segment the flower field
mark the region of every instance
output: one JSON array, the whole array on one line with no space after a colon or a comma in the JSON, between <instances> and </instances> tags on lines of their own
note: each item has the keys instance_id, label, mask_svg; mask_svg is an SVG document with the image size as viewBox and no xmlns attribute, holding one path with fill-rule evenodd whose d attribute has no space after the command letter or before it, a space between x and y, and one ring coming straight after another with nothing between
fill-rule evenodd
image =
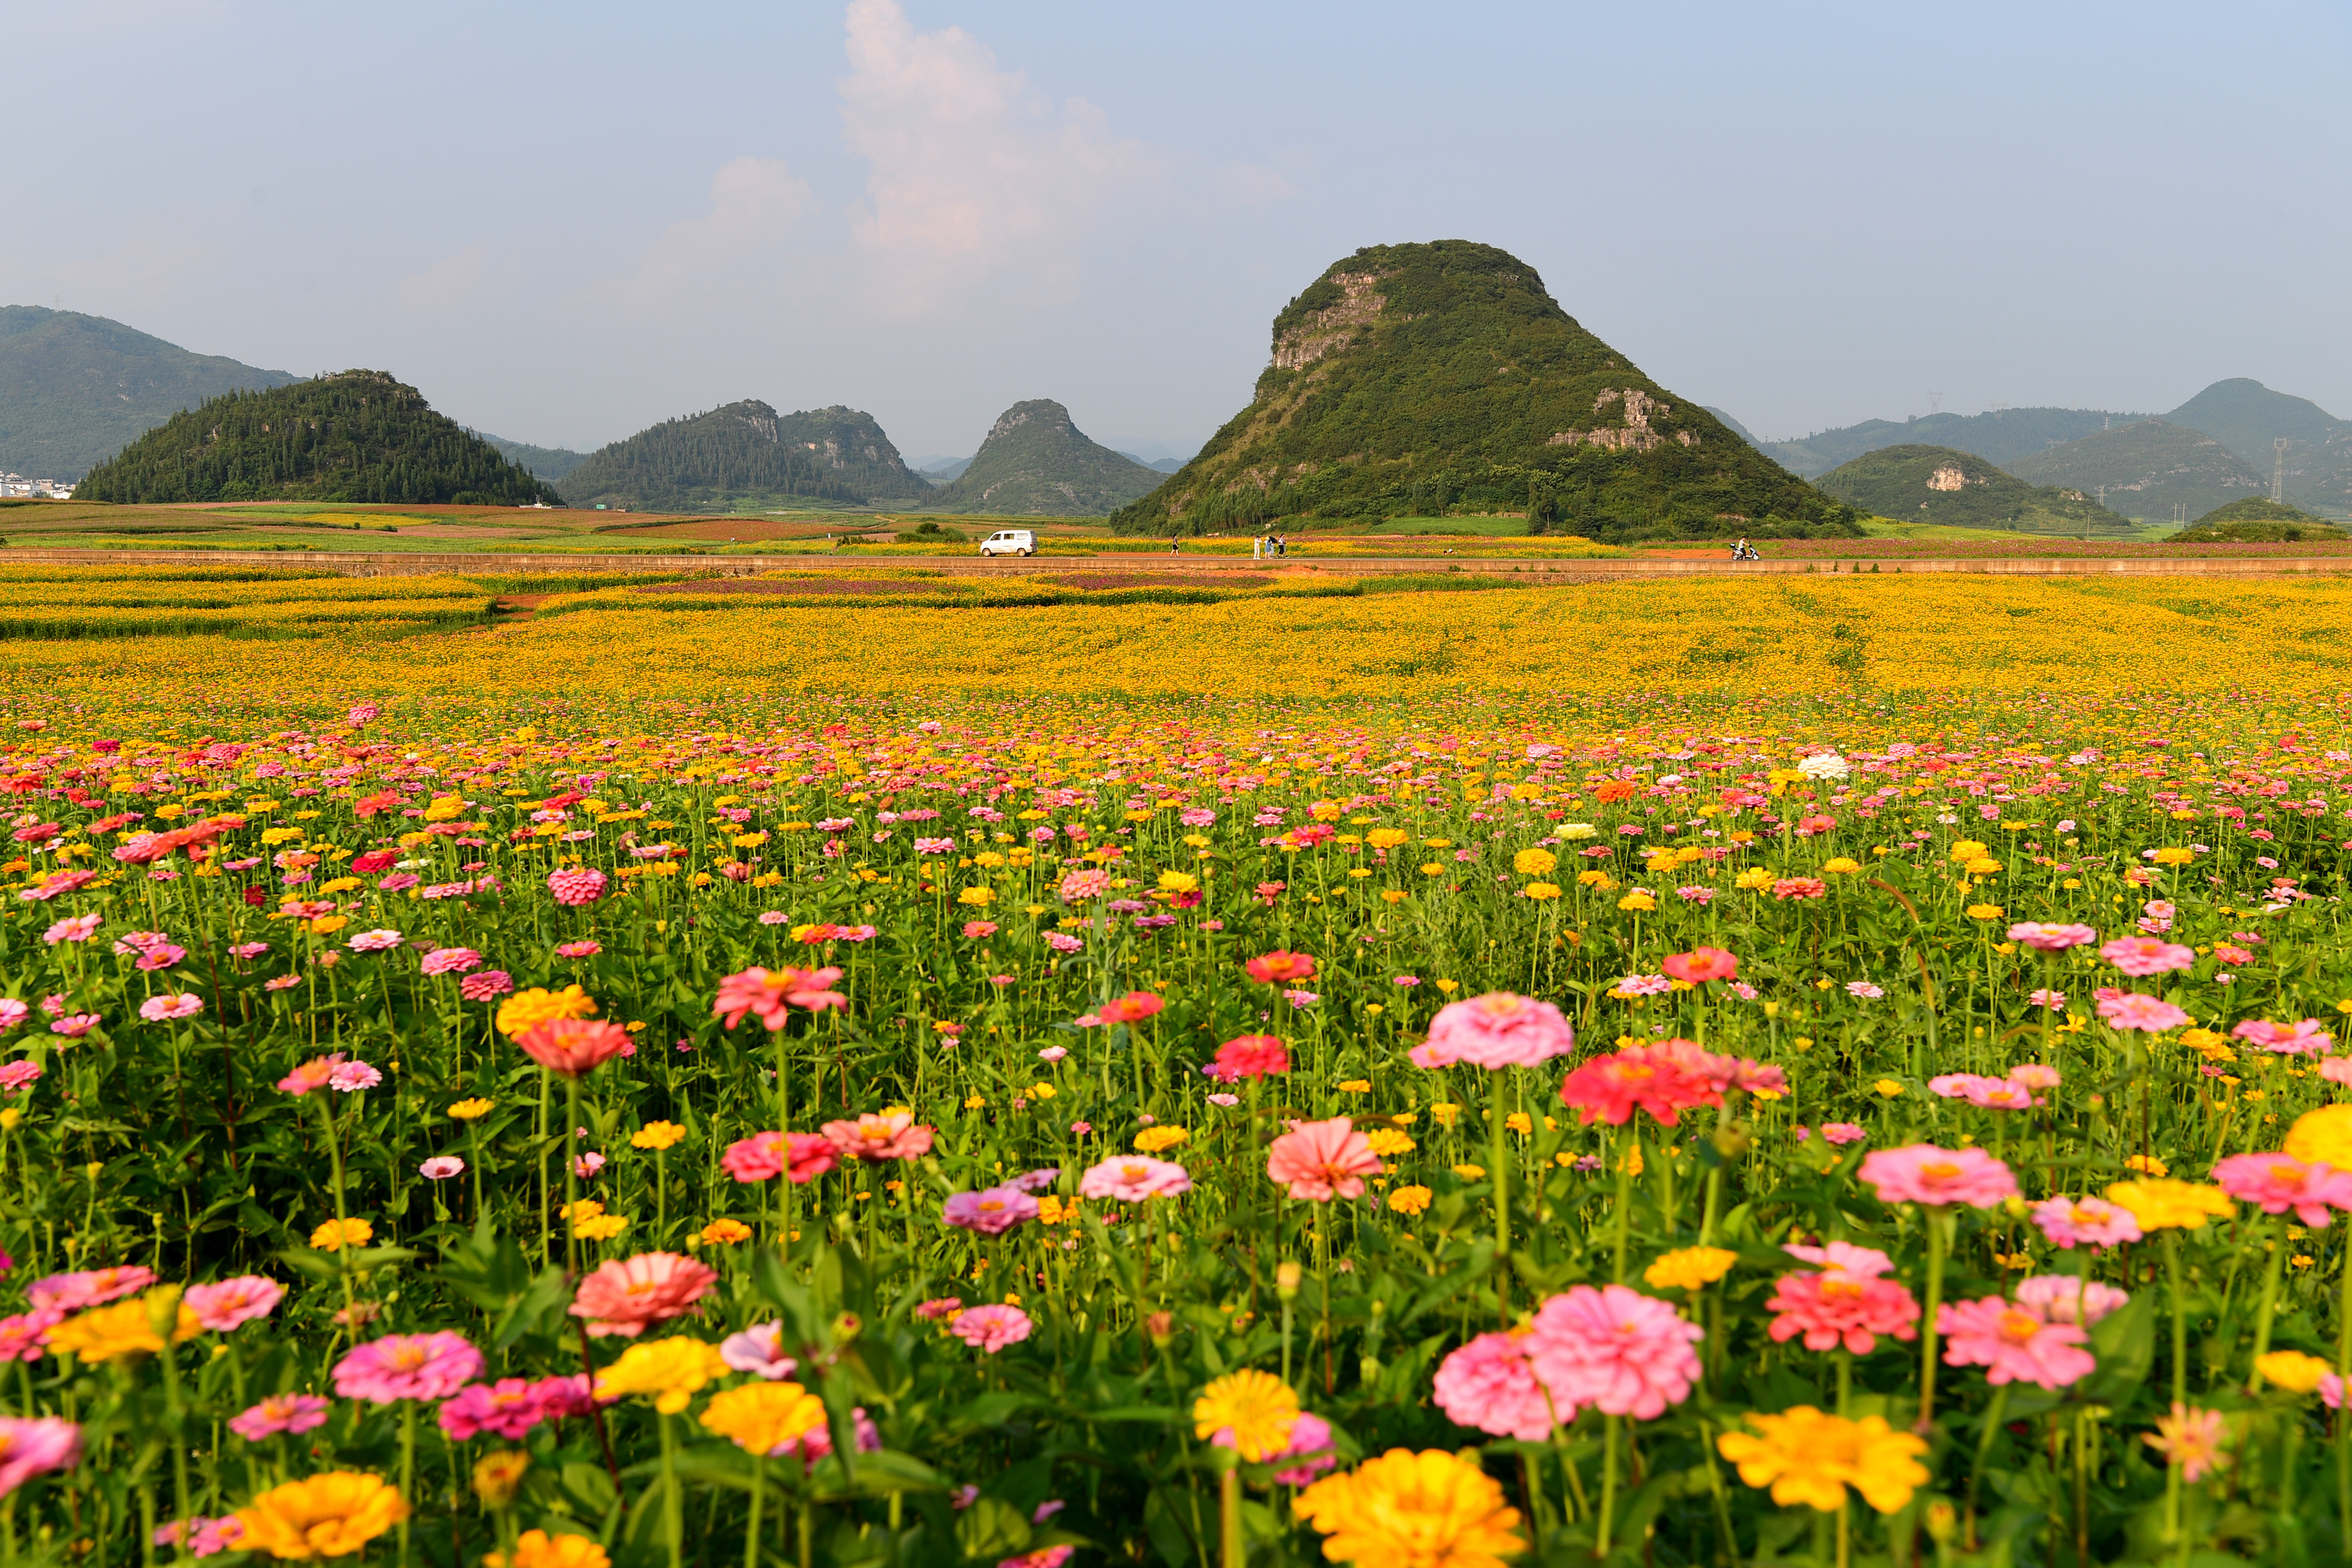
<instances>
[{"instance_id":1,"label":"flower field","mask_svg":"<svg viewBox=\"0 0 2352 1568\"><path fill-rule=\"evenodd\" d=\"M506 591L461 579L188 581L122 573L13 579L12 613L221 615L226 629L5 641L0 1027L0 1561L65 1564L327 1559L493 1568L1358 1564L2326 1563L2352 1557L2352 965L2340 900L2352 811L2335 584L1846 579L1118 605L637 607L594 583L571 612L448 633L432 620ZM297 603L406 629L255 645Z\"/></svg>"}]
</instances>

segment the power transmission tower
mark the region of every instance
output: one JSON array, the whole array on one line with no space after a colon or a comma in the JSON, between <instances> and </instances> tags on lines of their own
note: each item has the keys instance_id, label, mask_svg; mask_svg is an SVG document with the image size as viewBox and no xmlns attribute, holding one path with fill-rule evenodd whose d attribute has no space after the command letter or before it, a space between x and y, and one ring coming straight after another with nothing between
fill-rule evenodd
<instances>
[{"instance_id":1,"label":"power transmission tower","mask_svg":"<svg viewBox=\"0 0 2352 1568\"><path fill-rule=\"evenodd\" d=\"M2273 442L2274 453L2274 467L2272 499L2275 502L2284 503L2284 455L2289 444L2288 437L2276 437Z\"/></svg>"},{"instance_id":2,"label":"power transmission tower","mask_svg":"<svg viewBox=\"0 0 2352 1568\"><path fill-rule=\"evenodd\" d=\"M1931 408L1931 416L1938 412L1940 408L1940 401L1944 394L1939 391L1931 391L1929 394Z\"/></svg>"}]
</instances>

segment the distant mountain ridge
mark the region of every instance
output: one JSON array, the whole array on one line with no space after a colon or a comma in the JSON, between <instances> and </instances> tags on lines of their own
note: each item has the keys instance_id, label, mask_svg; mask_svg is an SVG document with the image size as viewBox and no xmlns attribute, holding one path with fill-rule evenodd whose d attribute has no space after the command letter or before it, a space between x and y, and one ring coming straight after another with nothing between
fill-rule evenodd
<instances>
[{"instance_id":1,"label":"distant mountain ridge","mask_svg":"<svg viewBox=\"0 0 2352 1568\"><path fill-rule=\"evenodd\" d=\"M2145 418L2147 415L2048 407L2002 409L1972 416L1941 413L1903 421L1874 420L1816 433L1798 440L1764 441L1742 432L1758 448L1800 475L1811 479L1868 453L1896 446L1938 446L1972 453L2001 468L2058 445Z\"/></svg>"},{"instance_id":2,"label":"distant mountain ridge","mask_svg":"<svg viewBox=\"0 0 2352 1568\"><path fill-rule=\"evenodd\" d=\"M938 495L937 506L953 511L1078 516L1107 514L1152 491L1165 476L1091 440L1076 428L1066 406L1048 398L1018 402L998 417L985 440L958 478Z\"/></svg>"},{"instance_id":3,"label":"distant mountain ridge","mask_svg":"<svg viewBox=\"0 0 2352 1568\"><path fill-rule=\"evenodd\" d=\"M2158 525L2194 519L2236 500L2267 494L2268 481L2223 444L2205 433L2163 419L2148 419L2095 434L2014 462L2009 471L2033 484L2067 486L2096 495L2104 488L2106 506L2126 515Z\"/></svg>"},{"instance_id":4,"label":"distant mountain ridge","mask_svg":"<svg viewBox=\"0 0 2352 1568\"><path fill-rule=\"evenodd\" d=\"M222 356L198 354L107 318L31 306L0 307L0 467L34 478L78 479L100 461L180 412L224 393L288 385L301 379L288 372L256 368Z\"/></svg>"},{"instance_id":5,"label":"distant mountain ridge","mask_svg":"<svg viewBox=\"0 0 2352 1568\"><path fill-rule=\"evenodd\" d=\"M512 461L531 472L541 480L557 483L586 459L587 454L566 448L549 448L504 438L480 431L470 431Z\"/></svg>"},{"instance_id":6,"label":"distant mountain ridge","mask_svg":"<svg viewBox=\"0 0 2352 1568\"><path fill-rule=\"evenodd\" d=\"M419 392L381 371L353 370L262 390L229 392L177 415L90 469L80 481L75 499L120 502L162 503L197 500L302 500L370 503L525 504L561 500L554 489L506 459L497 449L430 408Z\"/></svg>"},{"instance_id":7,"label":"distant mountain ridge","mask_svg":"<svg viewBox=\"0 0 2352 1568\"><path fill-rule=\"evenodd\" d=\"M2128 534L2134 531L2130 520L2101 505L2077 489L2032 486L1973 453L1930 445L1903 445L1868 452L1816 480L1822 489L1877 515L1895 520L1965 527L2086 536Z\"/></svg>"},{"instance_id":8,"label":"distant mountain ridge","mask_svg":"<svg viewBox=\"0 0 2352 1568\"><path fill-rule=\"evenodd\" d=\"M2203 432L2225 445L2267 484L2278 461L2273 441L2283 437L2289 442L2284 458L2285 500L2336 519L2352 518L2352 423L2334 416L2309 400L2276 392L2248 377L2216 382L2165 417L2168 421Z\"/></svg>"},{"instance_id":9,"label":"distant mountain ridge","mask_svg":"<svg viewBox=\"0 0 2352 1568\"><path fill-rule=\"evenodd\" d=\"M870 415L839 406L782 416L762 400L746 399L692 416L668 420L597 450L567 475L560 488L572 504L644 510L727 511L818 504L861 505L876 499L929 500L933 489L911 471Z\"/></svg>"}]
</instances>

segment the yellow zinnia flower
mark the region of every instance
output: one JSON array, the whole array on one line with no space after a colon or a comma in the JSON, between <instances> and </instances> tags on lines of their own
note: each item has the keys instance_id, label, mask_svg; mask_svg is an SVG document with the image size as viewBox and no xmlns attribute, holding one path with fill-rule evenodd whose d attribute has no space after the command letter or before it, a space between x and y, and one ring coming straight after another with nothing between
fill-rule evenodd
<instances>
[{"instance_id":1,"label":"yellow zinnia flower","mask_svg":"<svg viewBox=\"0 0 2352 1568\"><path fill-rule=\"evenodd\" d=\"M593 1539L568 1531L551 1535L543 1530L535 1529L523 1533L517 1541L511 1564L505 1553L490 1552L484 1557L485 1568L610 1568L610 1557Z\"/></svg>"},{"instance_id":2,"label":"yellow zinnia flower","mask_svg":"<svg viewBox=\"0 0 2352 1568\"><path fill-rule=\"evenodd\" d=\"M2255 1360L2254 1369L2261 1377L2293 1394L2307 1394L2317 1389L2322 1380L2334 1370L2329 1363L2320 1357L2291 1350L2270 1352Z\"/></svg>"},{"instance_id":3,"label":"yellow zinnia flower","mask_svg":"<svg viewBox=\"0 0 2352 1568\"><path fill-rule=\"evenodd\" d=\"M2284 1150L2288 1155L2308 1163L2325 1163L2339 1170L2352 1169L2352 1104L2333 1104L2306 1112L2297 1120L2284 1140Z\"/></svg>"},{"instance_id":4,"label":"yellow zinnia flower","mask_svg":"<svg viewBox=\"0 0 2352 1568\"><path fill-rule=\"evenodd\" d=\"M1501 1486L1475 1465L1439 1448L1416 1453L1400 1447L1369 1460L1351 1472L1331 1476L1303 1489L1293 1500L1294 1512L1326 1537L1322 1554L1332 1562L1355 1563L1360 1568L1502 1568L1504 1559L1524 1551L1517 1511L1505 1505Z\"/></svg>"},{"instance_id":5,"label":"yellow zinnia flower","mask_svg":"<svg viewBox=\"0 0 2352 1568\"><path fill-rule=\"evenodd\" d=\"M1520 876L1543 877L1555 870L1558 864L1557 857L1549 851L1539 847L1529 847L1519 850L1514 857L1514 868Z\"/></svg>"},{"instance_id":6,"label":"yellow zinnia flower","mask_svg":"<svg viewBox=\"0 0 2352 1568\"><path fill-rule=\"evenodd\" d=\"M2209 1217L2229 1218L2235 1213L2231 1199L2220 1187L2159 1178L2111 1184L2105 1194L2108 1200L2128 1210L2145 1232L2168 1228L2201 1229Z\"/></svg>"},{"instance_id":7,"label":"yellow zinnia flower","mask_svg":"<svg viewBox=\"0 0 2352 1568\"><path fill-rule=\"evenodd\" d=\"M1749 1414L1746 1418L1756 1433L1727 1433L1717 1439L1719 1453L1737 1467L1742 1482L1754 1489L1769 1488L1773 1501L1784 1507L1802 1503L1824 1513L1843 1507L1849 1484L1881 1514L1898 1511L1930 1477L1917 1458L1928 1449L1924 1438L1893 1430L1883 1418L1872 1415L1855 1422L1801 1405L1778 1415Z\"/></svg>"},{"instance_id":8,"label":"yellow zinnia flower","mask_svg":"<svg viewBox=\"0 0 2352 1568\"><path fill-rule=\"evenodd\" d=\"M1410 1135L1393 1127L1374 1129L1367 1134L1368 1144L1373 1153L1383 1159L1390 1159L1414 1151L1418 1145Z\"/></svg>"},{"instance_id":9,"label":"yellow zinnia flower","mask_svg":"<svg viewBox=\"0 0 2352 1568\"><path fill-rule=\"evenodd\" d=\"M245 1531L239 1547L286 1560L340 1557L354 1553L407 1517L410 1508L395 1488L373 1474L335 1470L277 1487L257 1496L236 1515Z\"/></svg>"},{"instance_id":10,"label":"yellow zinnia flower","mask_svg":"<svg viewBox=\"0 0 2352 1568\"><path fill-rule=\"evenodd\" d=\"M756 1456L768 1456L785 1444L796 1441L826 1419L824 1402L795 1382L754 1383L715 1394L699 1417L702 1426Z\"/></svg>"},{"instance_id":11,"label":"yellow zinnia flower","mask_svg":"<svg viewBox=\"0 0 2352 1568\"><path fill-rule=\"evenodd\" d=\"M686 1335L631 1345L618 1360L597 1373L593 1392L599 1400L643 1394L654 1396L656 1410L671 1415L684 1410L696 1392L730 1371L716 1347Z\"/></svg>"},{"instance_id":12,"label":"yellow zinnia flower","mask_svg":"<svg viewBox=\"0 0 2352 1568\"><path fill-rule=\"evenodd\" d=\"M518 992L499 1005L495 1023L499 1032L511 1037L542 1023L593 1016L599 1005L575 984L555 993L537 987Z\"/></svg>"},{"instance_id":13,"label":"yellow zinnia flower","mask_svg":"<svg viewBox=\"0 0 2352 1568\"><path fill-rule=\"evenodd\" d=\"M1656 1289L1677 1288L1695 1291L1724 1277L1738 1260L1736 1252L1710 1247L1694 1247L1672 1250L1656 1258L1644 1271L1643 1279Z\"/></svg>"},{"instance_id":14,"label":"yellow zinnia flower","mask_svg":"<svg viewBox=\"0 0 2352 1568\"><path fill-rule=\"evenodd\" d=\"M740 1222L730 1218L721 1218L708 1225L698 1233L698 1239L707 1245L732 1245L751 1238L753 1234L751 1228Z\"/></svg>"},{"instance_id":15,"label":"yellow zinnia flower","mask_svg":"<svg viewBox=\"0 0 2352 1568\"><path fill-rule=\"evenodd\" d=\"M173 1321L173 1342L182 1343L203 1331L194 1310L178 1300L181 1287L166 1284L135 1298L82 1312L48 1330L46 1342L51 1352L74 1354L90 1363L161 1351L163 1343L157 1325L163 1321Z\"/></svg>"},{"instance_id":16,"label":"yellow zinnia flower","mask_svg":"<svg viewBox=\"0 0 2352 1568\"><path fill-rule=\"evenodd\" d=\"M635 1148L662 1151L673 1146L685 1138L687 1131L682 1125L666 1121L657 1121L648 1123L631 1135L631 1145Z\"/></svg>"},{"instance_id":17,"label":"yellow zinnia flower","mask_svg":"<svg viewBox=\"0 0 2352 1568\"><path fill-rule=\"evenodd\" d=\"M1388 1205L1392 1211L1408 1215L1419 1215L1426 1210L1433 1195L1431 1188L1418 1184L1398 1187L1389 1194L1387 1199Z\"/></svg>"},{"instance_id":18,"label":"yellow zinnia flower","mask_svg":"<svg viewBox=\"0 0 2352 1568\"><path fill-rule=\"evenodd\" d=\"M1246 1368L1212 1381L1196 1400L1192 1410L1197 1437L1207 1441L1222 1431L1231 1431L1234 1450L1246 1462L1256 1463L1286 1449L1300 1413L1296 1393L1277 1376Z\"/></svg>"},{"instance_id":19,"label":"yellow zinnia flower","mask_svg":"<svg viewBox=\"0 0 2352 1568\"><path fill-rule=\"evenodd\" d=\"M448 1110L448 1114L455 1120L468 1121L478 1119L486 1114L494 1108L495 1102L488 1098L470 1098L453 1103Z\"/></svg>"},{"instance_id":20,"label":"yellow zinnia flower","mask_svg":"<svg viewBox=\"0 0 2352 1568\"><path fill-rule=\"evenodd\" d=\"M1189 1131L1183 1127L1171 1125L1156 1125L1145 1129L1135 1137L1134 1145L1139 1152L1150 1154L1189 1142Z\"/></svg>"}]
</instances>

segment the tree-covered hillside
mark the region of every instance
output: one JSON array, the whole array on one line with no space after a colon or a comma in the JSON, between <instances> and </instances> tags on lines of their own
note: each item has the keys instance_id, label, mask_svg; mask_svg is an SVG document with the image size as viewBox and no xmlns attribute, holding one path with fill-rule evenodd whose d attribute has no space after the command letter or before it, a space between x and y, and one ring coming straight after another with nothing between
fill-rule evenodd
<instances>
[{"instance_id":1,"label":"tree-covered hillside","mask_svg":"<svg viewBox=\"0 0 2352 1568\"><path fill-rule=\"evenodd\" d=\"M1164 475L1097 443L1076 429L1066 407L1049 398L1019 402L1001 415L977 453L953 482L939 493L939 505L944 510L971 512L1078 516L1105 514L1155 489Z\"/></svg>"},{"instance_id":2,"label":"tree-covered hillside","mask_svg":"<svg viewBox=\"0 0 2352 1568\"><path fill-rule=\"evenodd\" d=\"M1798 474L1813 479L1866 454L1894 447L1931 445L1968 452L2003 468L2054 447L2144 418L2144 415L2042 406L1999 409L1974 416L1939 413L1899 422L1875 419L1817 433L1797 440L1756 443L1759 448Z\"/></svg>"},{"instance_id":3,"label":"tree-covered hillside","mask_svg":"<svg viewBox=\"0 0 2352 1568\"><path fill-rule=\"evenodd\" d=\"M225 393L286 385L299 379L285 372L258 369L222 356L197 354L110 319L30 306L0 307L0 468L32 477L70 481L177 412Z\"/></svg>"},{"instance_id":4,"label":"tree-covered hillside","mask_svg":"<svg viewBox=\"0 0 2352 1568\"><path fill-rule=\"evenodd\" d=\"M179 414L89 471L75 492L78 500L150 503L195 500L315 500L349 502L518 504L561 500L553 489L426 405L421 394L384 372L354 370L262 391L229 393Z\"/></svg>"},{"instance_id":5,"label":"tree-covered hillside","mask_svg":"<svg viewBox=\"0 0 2352 1568\"><path fill-rule=\"evenodd\" d=\"M2076 535L2133 533L2132 522L2075 489L2029 485L1972 453L1938 446L1907 445L1870 451L1815 480L1819 488L1866 511L1890 519L1975 528Z\"/></svg>"},{"instance_id":6,"label":"tree-covered hillside","mask_svg":"<svg viewBox=\"0 0 2352 1568\"><path fill-rule=\"evenodd\" d=\"M1345 519L1441 513L1450 506L1528 511L1536 523L1614 539L1670 534L1853 530L1852 510L1780 468L1697 405L1661 387L1559 309L1532 268L1496 247L1463 241L1367 247L1331 267L1274 320L1271 359L1250 403L1167 483L1112 519L1122 532L1221 531L1292 516Z\"/></svg>"},{"instance_id":7,"label":"tree-covered hillside","mask_svg":"<svg viewBox=\"0 0 2352 1568\"><path fill-rule=\"evenodd\" d=\"M841 407L782 416L764 401L744 400L690 416L670 419L596 451L564 479L562 489L573 504L645 510L726 511L827 504L857 505L877 497L923 499L931 487L909 471L871 416Z\"/></svg>"},{"instance_id":8,"label":"tree-covered hillside","mask_svg":"<svg viewBox=\"0 0 2352 1568\"><path fill-rule=\"evenodd\" d=\"M2104 487L2105 505L2125 515L2160 524L2195 518L2232 500L2268 492L2268 477L2252 469L2225 445L2203 432L2162 420L2147 420L2081 438L2014 463L2009 470L2030 483L2060 485L2095 494Z\"/></svg>"}]
</instances>

